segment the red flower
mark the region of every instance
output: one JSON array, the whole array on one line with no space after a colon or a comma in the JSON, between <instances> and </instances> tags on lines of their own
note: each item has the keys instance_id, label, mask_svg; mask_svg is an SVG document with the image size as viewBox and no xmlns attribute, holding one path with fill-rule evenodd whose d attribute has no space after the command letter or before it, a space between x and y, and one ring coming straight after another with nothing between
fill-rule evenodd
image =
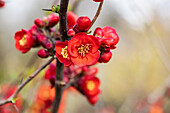
<instances>
[{"instance_id":1,"label":"red flower","mask_svg":"<svg viewBox=\"0 0 170 113\"><path fill-rule=\"evenodd\" d=\"M78 83L81 91L85 94L89 102L93 105L97 102L99 98L98 95L100 92L99 86L100 84L100 80L95 76L91 75L87 75L85 76L81 79L79 79Z\"/></svg>"},{"instance_id":2,"label":"red flower","mask_svg":"<svg viewBox=\"0 0 170 113\"><path fill-rule=\"evenodd\" d=\"M71 57L71 61L76 65L80 66L91 65L95 64L99 58L100 54L99 49L98 51L99 47L99 43L98 38L97 40L94 36L88 35L86 33L80 32L82 33L78 33L75 35L73 37L68 43L68 52L69 52Z\"/></svg>"},{"instance_id":3,"label":"red flower","mask_svg":"<svg viewBox=\"0 0 170 113\"><path fill-rule=\"evenodd\" d=\"M91 75L87 75L85 76L81 79L79 80L79 84L81 89L86 96L88 97L97 96L95 95L99 94L100 90L99 91L100 80L95 76Z\"/></svg>"},{"instance_id":4,"label":"red flower","mask_svg":"<svg viewBox=\"0 0 170 113\"><path fill-rule=\"evenodd\" d=\"M66 42L58 42L55 47L56 52L56 56L61 63L64 63L65 66L69 66L72 62L70 58L70 54L68 52L68 48L67 44L68 46L68 41L64 41Z\"/></svg>"},{"instance_id":5,"label":"red flower","mask_svg":"<svg viewBox=\"0 0 170 113\"><path fill-rule=\"evenodd\" d=\"M29 51L34 44L35 40L28 31L27 31L23 29L22 30L15 33L15 37L14 37L16 41L15 43L16 49L22 52L23 53L25 53Z\"/></svg>"},{"instance_id":6,"label":"red flower","mask_svg":"<svg viewBox=\"0 0 170 113\"><path fill-rule=\"evenodd\" d=\"M119 36L117 34L115 29L111 27L107 26L103 27L102 29L100 28L96 28L95 33L94 31L94 36L102 38L102 42L100 39L102 45L103 44L104 44L108 47L112 49L114 49L116 44L117 44L119 40Z\"/></svg>"}]
</instances>

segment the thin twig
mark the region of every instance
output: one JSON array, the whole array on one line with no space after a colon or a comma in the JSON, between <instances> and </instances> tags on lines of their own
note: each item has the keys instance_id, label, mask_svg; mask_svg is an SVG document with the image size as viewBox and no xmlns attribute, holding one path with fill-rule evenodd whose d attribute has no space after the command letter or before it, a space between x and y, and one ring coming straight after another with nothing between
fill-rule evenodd
<instances>
[{"instance_id":1,"label":"thin twig","mask_svg":"<svg viewBox=\"0 0 170 113\"><path fill-rule=\"evenodd\" d=\"M0 106L8 103L12 103L12 99L15 98L20 91L34 78L47 66L55 59L53 57L49 60L43 65L32 74L22 83L20 84L15 92L12 96L5 100L1 101L0 102Z\"/></svg>"},{"instance_id":2,"label":"thin twig","mask_svg":"<svg viewBox=\"0 0 170 113\"><path fill-rule=\"evenodd\" d=\"M101 12L104 0L100 2L98 9L91 23L91 27L89 28L91 28L97 19L100 14L100 12Z\"/></svg>"},{"instance_id":3,"label":"thin twig","mask_svg":"<svg viewBox=\"0 0 170 113\"><path fill-rule=\"evenodd\" d=\"M15 104L16 103L12 103L14 107L17 112L18 113L20 113L19 110Z\"/></svg>"}]
</instances>

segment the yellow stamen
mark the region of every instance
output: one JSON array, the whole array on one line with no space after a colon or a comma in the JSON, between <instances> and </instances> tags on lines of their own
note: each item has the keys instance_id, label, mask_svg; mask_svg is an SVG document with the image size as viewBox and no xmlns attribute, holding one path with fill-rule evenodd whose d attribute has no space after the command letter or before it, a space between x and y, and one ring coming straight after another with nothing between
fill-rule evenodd
<instances>
[{"instance_id":1,"label":"yellow stamen","mask_svg":"<svg viewBox=\"0 0 170 113\"><path fill-rule=\"evenodd\" d=\"M88 52L89 54L90 46L89 44L85 45L81 44L81 45L78 49L78 53L82 56L84 57Z\"/></svg>"},{"instance_id":2,"label":"yellow stamen","mask_svg":"<svg viewBox=\"0 0 170 113\"><path fill-rule=\"evenodd\" d=\"M19 40L19 44L22 46L24 46L26 43L27 41L26 36L25 34L21 40Z\"/></svg>"},{"instance_id":3,"label":"yellow stamen","mask_svg":"<svg viewBox=\"0 0 170 113\"><path fill-rule=\"evenodd\" d=\"M88 81L87 84L87 89L91 91L95 88L95 83L92 81Z\"/></svg>"},{"instance_id":4,"label":"yellow stamen","mask_svg":"<svg viewBox=\"0 0 170 113\"><path fill-rule=\"evenodd\" d=\"M68 57L67 48L69 47L65 46L65 48L62 48L62 50L61 55L62 53L63 58L67 58Z\"/></svg>"}]
</instances>

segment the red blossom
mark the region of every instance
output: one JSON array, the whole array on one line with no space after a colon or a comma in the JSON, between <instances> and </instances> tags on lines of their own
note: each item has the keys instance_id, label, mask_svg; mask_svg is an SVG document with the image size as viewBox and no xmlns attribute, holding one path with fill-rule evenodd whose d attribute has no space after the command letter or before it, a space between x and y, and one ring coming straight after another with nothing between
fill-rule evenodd
<instances>
[{"instance_id":1,"label":"red blossom","mask_svg":"<svg viewBox=\"0 0 170 113\"><path fill-rule=\"evenodd\" d=\"M91 75L87 75L83 77L84 78L79 79L78 83L81 91L84 93L90 103L93 105L97 102L99 97L98 96L99 92L100 94L99 84L100 86L100 80L95 76Z\"/></svg>"},{"instance_id":2,"label":"red blossom","mask_svg":"<svg viewBox=\"0 0 170 113\"><path fill-rule=\"evenodd\" d=\"M64 63L65 66L68 66L72 64L72 62L70 58L70 55L68 51L68 41L64 41L66 42L60 42L56 43L55 49L56 51L56 56L61 63Z\"/></svg>"},{"instance_id":3,"label":"red blossom","mask_svg":"<svg viewBox=\"0 0 170 113\"><path fill-rule=\"evenodd\" d=\"M94 36L102 38L101 45L103 43L104 44L108 47L111 47L109 48L114 49L116 44L117 44L119 40L119 36L117 34L115 29L111 27L107 26L103 27L102 29L100 28L96 28L95 33L94 31Z\"/></svg>"},{"instance_id":4,"label":"red blossom","mask_svg":"<svg viewBox=\"0 0 170 113\"><path fill-rule=\"evenodd\" d=\"M71 57L71 61L76 65L80 66L91 65L95 64L99 58L100 54L99 49L98 51L99 47L99 42L95 37L91 35L87 35L86 33L80 32L82 33L78 33L75 35L73 37L68 43L68 52L69 52Z\"/></svg>"},{"instance_id":5,"label":"red blossom","mask_svg":"<svg viewBox=\"0 0 170 113\"><path fill-rule=\"evenodd\" d=\"M91 97L96 95L99 94L100 90L99 91L100 80L95 76L91 75L87 75L85 76L81 79L79 80L79 84L81 89L83 92L87 97Z\"/></svg>"},{"instance_id":6,"label":"red blossom","mask_svg":"<svg viewBox=\"0 0 170 113\"><path fill-rule=\"evenodd\" d=\"M16 42L15 41L15 46L17 50L22 51L20 52L25 53L29 51L34 44L35 40L27 30L23 29L21 31L17 31L15 34L14 38Z\"/></svg>"}]
</instances>

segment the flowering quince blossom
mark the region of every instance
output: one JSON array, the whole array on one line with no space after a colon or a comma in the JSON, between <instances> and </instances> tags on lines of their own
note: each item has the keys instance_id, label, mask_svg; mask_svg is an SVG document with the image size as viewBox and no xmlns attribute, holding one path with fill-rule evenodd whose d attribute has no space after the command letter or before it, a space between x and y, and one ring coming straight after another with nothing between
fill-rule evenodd
<instances>
[{"instance_id":1,"label":"flowering quince blossom","mask_svg":"<svg viewBox=\"0 0 170 113\"><path fill-rule=\"evenodd\" d=\"M68 46L68 41L64 41L66 42L58 42L55 47L56 52L56 56L61 63L64 63L65 66L70 66L68 65L72 64L72 62L70 58L70 54L68 52L68 48L67 44Z\"/></svg>"},{"instance_id":2,"label":"flowering quince blossom","mask_svg":"<svg viewBox=\"0 0 170 113\"><path fill-rule=\"evenodd\" d=\"M74 64L79 66L92 65L96 63L100 56L100 53L98 49L99 49L99 41L95 37L91 35L87 35L86 33L81 32L79 33L78 33L72 37L72 38L68 43L68 51L70 55L71 59L71 60Z\"/></svg>"},{"instance_id":3,"label":"flowering quince blossom","mask_svg":"<svg viewBox=\"0 0 170 113\"><path fill-rule=\"evenodd\" d=\"M86 96L90 103L93 105L97 102L98 98L98 94L100 93L100 89L99 88L100 82L98 78L93 75L87 75L85 76L81 79L78 81L79 86L82 91Z\"/></svg>"},{"instance_id":4,"label":"flowering quince blossom","mask_svg":"<svg viewBox=\"0 0 170 113\"><path fill-rule=\"evenodd\" d=\"M15 43L16 49L22 52L23 53L25 53L29 51L34 44L35 40L27 30L23 29L20 31L16 32L14 38L16 42Z\"/></svg>"}]
</instances>

